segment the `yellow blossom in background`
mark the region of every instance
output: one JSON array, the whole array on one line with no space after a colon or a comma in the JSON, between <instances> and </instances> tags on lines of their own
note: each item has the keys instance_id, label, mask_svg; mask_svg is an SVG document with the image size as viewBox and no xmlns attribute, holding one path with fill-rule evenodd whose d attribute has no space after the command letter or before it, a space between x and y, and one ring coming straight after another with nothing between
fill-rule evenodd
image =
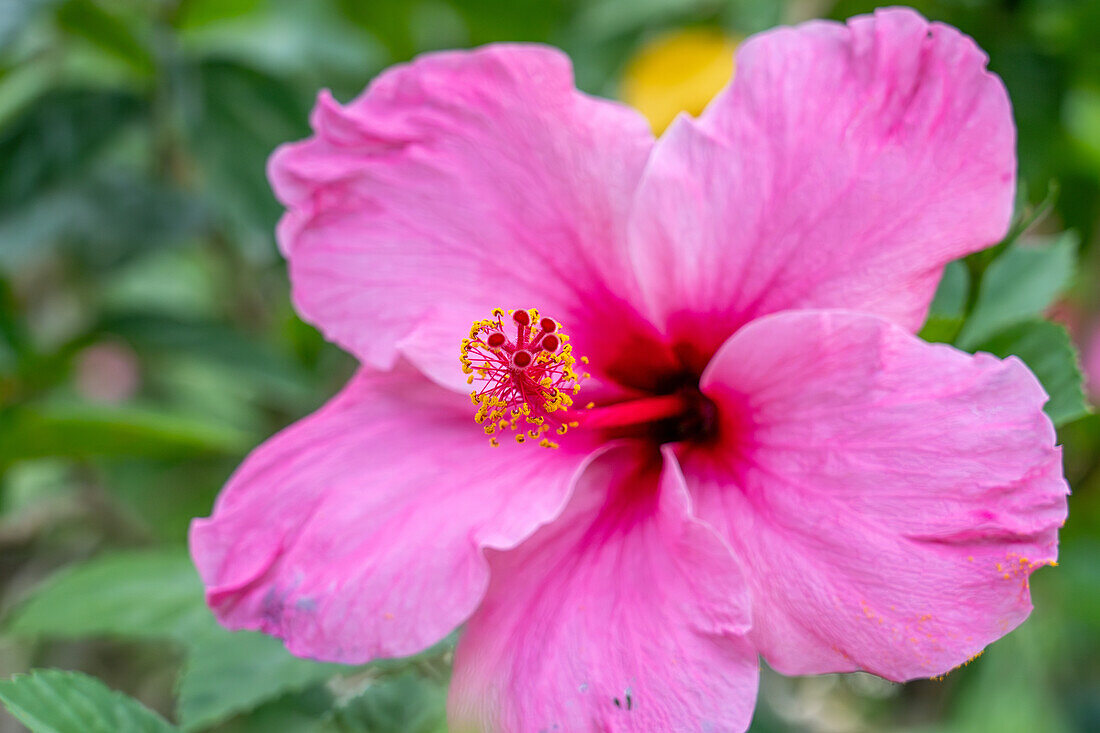
<instances>
[{"instance_id":1,"label":"yellow blossom in background","mask_svg":"<svg viewBox=\"0 0 1100 733\"><path fill-rule=\"evenodd\" d=\"M645 115L656 133L660 134L682 110L697 116L731 78L734 68L734 56L739 40L713 28L688 28L670 32L657 37L642 46L626 67L621 89L622 99Z\"/></svg>"}]
</instances>

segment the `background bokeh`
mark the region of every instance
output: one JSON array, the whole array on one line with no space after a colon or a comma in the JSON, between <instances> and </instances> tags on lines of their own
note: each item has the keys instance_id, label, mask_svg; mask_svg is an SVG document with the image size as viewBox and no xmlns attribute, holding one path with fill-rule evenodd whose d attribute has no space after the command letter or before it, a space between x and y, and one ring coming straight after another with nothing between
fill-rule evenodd
<instances>
[{"instance_id":1,"label":"background bokeh","mask_svg":"<svg viewBox=\"0 0 1100 733\"><path fill-rule=\"evenodd\" d=\"M251 446L323 402L350 374L354 363L294 316L272 231L280 211L264 178L264 160L278 143L306 136L309 108L321 86L347 101L382 68L421 52L505 40L545 41L570 53L582 89L635 103L660 127L679 109L697 112L729 73L729 51L745 34L813 17L843 18L875 7L867 1L744 0L0 0L0 680L39 667L86 672L190 731L441 732L452 641L412 659L348 668L293 659L266 636L223 632L207 613L183 544L189 519L207 513L221 484ZM1100 721L1100 417L1085 414L1067 332L1100 368L1097 276L1100 272L1100 2L1065 0L943 0L912 3L929 17L952 23L977 39L1011 92L1018 126L1021 184L1018 238L952 267L924 334L929 339L1024 356L1051 390L1073 492L1059 566L1036 573L1032 619L973 663L941 680L895 685L864 674L787 680L766 670L753 731L1097 731ZM94 679L46 676L38 692L62 708L65 694L102 694ZM0 684L0 697L26 705L25 689ZM121 702L146 728L161 730L135 703ZM0 733L23 729L0 710Z\"/></svg>"}]
</instances>

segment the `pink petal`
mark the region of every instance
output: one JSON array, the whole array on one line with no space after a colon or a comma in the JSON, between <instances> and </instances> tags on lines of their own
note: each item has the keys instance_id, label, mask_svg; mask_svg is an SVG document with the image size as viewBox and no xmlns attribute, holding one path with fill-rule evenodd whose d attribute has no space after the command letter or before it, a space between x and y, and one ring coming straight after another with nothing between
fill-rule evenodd
<instances>
[{"instance_id":1,"label":"pink petal","mask_svg":"<svg viewBox=\"0 0 1100 733\"><path fill-rule=\"evenodd\" d=\"M559 513L585 460L583 453L540 449L508 443L494 450L474 421L468 399L431 383L406 365L391 373L360 372L328 405L269 440L246 460L219 497L211 518L195 520L191 532L191 551L207 589L207 600L221 621L230 628L257 629L283 638L289 650L298 655L350 663L414 653L441 639L472 613L488 585L489 571L483 548L511 548Z\"/></svg>"},{"instance_id":2,"label":"pink petal","mask_svg":"<svg viewBox=\"0 0 1100 733\"><path fill-rule=\"evenodd\" d=\"M682 116L659 141L638 194L630 228L640 278L657 324L665 324L682 341L703 341L702 360L739 326L766 313L793 308L839 307L876 313L916 330L921 324L945 262L985 247L1003 237L1010 220L1014 193L1015 135L1009 101L1000 79L985 70L986 57L972 40L950 27L926 21L911 9L888 9L841 24L819 21L760 34L741 46L734 80L697 121Z\"/></svg>"},{"instance_id":3,"label":"pink petal","mask_svg":"<svg viewBox=\"0 0 1100 733\"><path fill-rule=\"evenodd\" d=\"M565 513L512 552L490 554L492 581L485 600L468 625L457 649L450 704L451 730L519 733L541 731L742 731L747 727L754 707L758 673L757 654L744 638L749 622L743 577L729 551L712 531L693 519L681 474L672 458L661 472L656 454L646 455L629 446L620 446L595 461L581 479Z\"/></svg>"},{"instance_id":4,"label":"pink petal","mask_svg":"<svg viewBox=\"0 0 1100 733\"><path fill-rule=\"evenodd\" d=\"M800 674L864 669L895 680L940 674L961 663L1020 624L1031 610L1027 578L1035 568L1055 561L1058 529L1066 517L1066 488L1053 427L1041 408L1047 397L1032 374L1015 357L1002 361L985 354L972 356L943 345L930 345L877 317L837 311L803 311L773 315L750 324L726 342L703 374L702 387L724 416L721 442L708 450L685 451L680 459L700 517L718 529L747 567L752 588L754 626L750 636L770 664L783 673Z\"/></svg>"},{"instance_id":5,"label":"pink petal","mask_svg":"<svg viewBox=\"0 0 1100 733\"><path fill-rule=\"evenodd\" d=\"M280 225L279 242L289 261L295 303L302 316L366 363L388 369L401 351L443 384L461 384L457 347L473 320L487 317L492 308L539 308L565 325L580 353L591 355L604 343L585 336L606 329L606 319L632 320L634 310L618 298L633 294L635 287L625 252L625 224L630 201L653 141L647 122L625 106L581 95L574 87L569 58L554 49L535 45L493 45L472 51L429 54L383 73L360 97L344 107L322 92L313 115L314 138L280 148L270 161L270 181L289 210Z\"/></svg>"}]
</instances>

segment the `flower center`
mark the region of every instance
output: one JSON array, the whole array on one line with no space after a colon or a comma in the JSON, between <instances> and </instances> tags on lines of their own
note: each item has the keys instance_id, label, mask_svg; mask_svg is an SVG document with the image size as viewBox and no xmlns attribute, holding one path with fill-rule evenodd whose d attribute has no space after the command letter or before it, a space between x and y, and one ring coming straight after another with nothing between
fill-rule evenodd
<instances>
[{"instance_id":1,"label":"flower center","mask_svg":"<svg viewBox=\"0 0 1100 733\"><path fill-rule=\"evenodd\" d=\"M693 380L687 380L672 393L644 397L602 406L593 406L580 420L585 428L601 430L607 438L640 438L656 444L687 442L692 443L705 443L714 439L718 428L717 410L713 402L700 392Z\"/></svg>"},{"instance_id":2,"label":"flower center","mask_svg":"<svg viewBox=\"0 0 1100 733\"><path fill-rule=\"evenodd\" d=\"M461 341L461 363L470 385L477 385L470 397L476 406L475 421L483 425L492 445L500 445L495 434L507 430L518 431L514 439L521 444L528 439L537 440L542 447L557 448L558 444L545 437L552 429L561 436L579 423L569 419L567 412L573 403L572 396L579 392L581 379L589 375L578 375L574 370L576 363L568 337L560 331L560 324L551 318L541 317L536 309L509 311L507 324L505 310L495 309L490 318L473 322L469 337ZM514 339L506 332L514 328Z\"/></svg>"}]
</instances>

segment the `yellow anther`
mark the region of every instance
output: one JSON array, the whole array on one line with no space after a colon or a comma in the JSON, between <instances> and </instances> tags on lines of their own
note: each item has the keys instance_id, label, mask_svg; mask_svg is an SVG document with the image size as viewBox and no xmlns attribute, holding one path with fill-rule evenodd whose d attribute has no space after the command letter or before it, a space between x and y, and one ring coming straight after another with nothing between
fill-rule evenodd
<instances>
[{"instance_id":1,"label":"yellow anther","mask_svg":"<svg viewBox=\"0 0 1100 733\"><path fill-rule=\"evenodd\" d=\"M461 340L460 364L468 383L475 387L470 399L476 407L475 420L490 435L508 429L521 431L516 441L524 442L524 429L528 438L537 440L554 428L558 434L565 434L568 428L559 417L551 415L568 411L573 404L573 396L579 392L579 377L574 368L576 361L567 334L562 333L560 323L549 329L543 327L539 309L533 308L521 311L495 308L491 318L478 320L473 323L468 337ZM556 335L556 349L551 351L540 345L553 343L542 339L548 329ZM512 356L521 348L534 358L519 360ZM507 332L516 329L511 340Z\"/></svg>"}]
</instances>

